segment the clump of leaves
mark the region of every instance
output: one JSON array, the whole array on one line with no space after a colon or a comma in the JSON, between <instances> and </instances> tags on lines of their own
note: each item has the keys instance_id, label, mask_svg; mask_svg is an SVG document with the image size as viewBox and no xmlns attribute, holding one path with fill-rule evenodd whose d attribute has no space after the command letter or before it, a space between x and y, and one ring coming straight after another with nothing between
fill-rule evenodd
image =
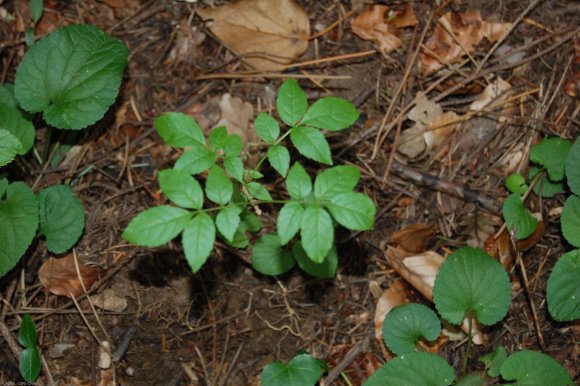
<instances>
[{"instance_id":1,"label":"clump of leaves","mask_svg":"<svg viewBox=\"0 0 580 386\"><path fill-rule=\"evenodd\" d=\"M29 314L25 314L22 319L19 332L19 342L24 348L20 355L20 366L19 364L20 373L27 382L34 382L37 378L40 372L41 363L40 354L37 345L37 334L35 324Z\"/></svg>"},{"instance_id":2,"label":"clump of leaves","mask_svg":"<svg viewBox=\"0 0 580 386\"><path fill-rule=\"evenodd\" d=\"M277 231L263 234L253 246L252 265L258 271L267 275L279 275L288 271L297 263L305 271L315 276L329 278L335 275L337 263L334 235L336 223L352 230L368 230L373 226L376 207L369 197L354 190L360 178L360 170L351 166L335 166L320 172L314 180L299 162L292 163L287 139L302 156L326 165L332 165L331 150L322 130L337 131L350 127L358 117L358 113L352 104L342 98L324 97L309 106L306 95L295 80L289 79L281 85L277 98L277 108L280 119L287 127L282 128L279 121L270 114L260 113L253 123L257 134L268 150L254 168L244 165L241 139L237 134L228 134L226 127L218 127L211 130L207 140L198 124L189 116L175 112L166 113L155 119L154 124L158 133L167 144L185 149L173 168L159 171L158 179L161 189L173 204L147 209L132 220L123 233L123 238L137 245L152 247L163 245L180 234L186 259L194 272L198 271L208 259L217 238L236 248L246 248L249 243L247 233L261 230L261 205L281 204L277 219ZM267 185L257 182L264 176L259 170L266 160L284 180L288 196L273 199Z\"/></svg>"}]
</instances>

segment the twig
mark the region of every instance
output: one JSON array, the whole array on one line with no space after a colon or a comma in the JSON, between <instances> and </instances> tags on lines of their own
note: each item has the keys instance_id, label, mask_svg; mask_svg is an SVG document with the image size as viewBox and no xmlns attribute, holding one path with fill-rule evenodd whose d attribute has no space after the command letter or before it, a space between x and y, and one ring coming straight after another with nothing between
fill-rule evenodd
<instances>
[{"instance_id":1,"label":"twig","mask_svg":"<svg viewBox=\"0 0 580 386\"><path fill-rule=\"evenodd\" d=\"M368 351L369 339L368 337L364 337L363 339L358 342L351 348L340 362L333 368L330 371L326 378L324 378L324 385L331 385L334 380L343 372L346 367L357 358L360 353Z\"/></svg>"}]
</instances>

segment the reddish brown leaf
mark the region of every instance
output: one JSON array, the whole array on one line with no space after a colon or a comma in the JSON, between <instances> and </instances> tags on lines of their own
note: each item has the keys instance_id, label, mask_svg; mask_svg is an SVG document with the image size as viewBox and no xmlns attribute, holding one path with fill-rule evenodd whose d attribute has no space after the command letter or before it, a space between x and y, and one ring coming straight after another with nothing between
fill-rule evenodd
<instances>
[{"instance_id":1,"label":"reddish brown leaf","mask_svg":"<svg viewBox=\"0 0 580 386\"><path fill-rule=\"evenodd\" d=\"M433 226L425 224L413 224L395 232L389 237L389 243L396 245L398 245L406 251L416 253L426 251L426 244L436 232L435 228Z\"/></svg>"},{"instance_id":2,"label":"reddish brown leaf","mask_svg":"<svg viewBox=\"0 0 580 386\"><path fill-rule=\"evenodd\" d=\"M79 280L75 266L74 257L72 252L64 257L60 258L49 257L43 264L39 271L39 278L43 286L50 292L56 295L68 297L72 296L77 297L84 293L82 286ZM79 260L79 269L85 288L89 289L99 277L101 270L85 264Z\"/></svg>"}]
</instances>

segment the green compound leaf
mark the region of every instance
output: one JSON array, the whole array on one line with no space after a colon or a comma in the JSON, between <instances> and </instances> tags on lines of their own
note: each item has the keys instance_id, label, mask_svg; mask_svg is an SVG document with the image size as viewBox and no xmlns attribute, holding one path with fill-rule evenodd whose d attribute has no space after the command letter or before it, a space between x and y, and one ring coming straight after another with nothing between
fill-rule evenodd
<instances>
[{"instance_id":1,"label":"green compound leaf","mask_svg":"<svg viewBox=\"0 0 580 386\"><path fill-rule=\"evenodd\" d=\"M388 312L384 320L383 329L383 338L386 345L393 353L400 355L416 351L416 345L420 338L424 338L429 341L433 341L438 338L441 330L441 326L438 318L434 311L423 305L415 303L410 303L397 306Z\"/></svg>"},{"instance_id":2,"label":"green compound leaf","mask_svg":"<svg viewBox=\"0 0 580 386\"><path fill-rule=\"evenodd\" d=\"M238 181L243 182L243 176L244 172L243 167L243 161L236 155L232 156L228 156L223 160L225 169Z\"/></svg>"},{"instance_id":3,"label":"green compound leaf","mask_svg":"<svg viewBox=\"0 0 580 386\"><path fill-rule=\"evenodd\" d=\"M224 236L227 241L233 241L234 235L240 224L240 213L242 209L241 207L234 205L232 206L228 206L219 211L218 215L216 217L216 225L219 232Z\"/></svg>"},{"instance_id":4,"label":"green compound leaf","mask_svg":"<svg viewBox=\"0 0 580 386\"><path fill-rule=\"evenodd\" d=\"M283 205L279 212L277 220L277 231L282 245L286 244L297 234L300 229L304 210L302 206L299 202L291 200Z\"/></svg>"},{"instance_id":5,"label":"green compound leaf","mask_svg":"<svg viewBox=\"0 0 580 386\"><path fill-rule=\"evenodd\" d=\"M226 155L226 157L229 157L238 156L241 152L243 148L243 145L241 137L237 134L232 134L227 137L226 143L224 147L224 151Z\"/></svg>"},{"instance_id":6,"label":"green compound leaf","mask_svg":"<svg viewBox=\"0 0 580 386\"><path fill-rule=\"evenodd\" d=\"M513 173L509 175L505 182L505 186L510 192L515 193L522 195L527 191L528 187L527 183L524 176L519 173Z\"/></svg>"},{"instance_id":7,"label":"green compound leaf","mask_svg":"<svg viewBox=\"0 0 580 386\"><path fill-rule=\"evenodd\" d=\"M319 200L324 200L332 198L337 194L351 192L357 184L360 178L360 172L358 168L348 165L344 165L340 166L336 166L325 170L318 175L314 183L314 195Z\"/></svg>"},{"instance_id":8,"label":"green compound leaf","mask_svg":"<svg viewBox=\"0 0 580 386\"><path fill-rule=\"evenodd\" d=\"M353 105L345 99L333 97L324 97L313 103L306 113L302 120L301 124L315 127L332 131L338 131L346 128L352 125L359 117L359 113Z\"/></svg>"},{"instance_id":9,"label":"green compound leaf","mask_svg":"<svg viewBox=\"0 0 580 386\"><path fill-rule=\"evenodd\" d=\"M331 217L325 209L316 205L309 205L305 210L302 219L300 236L302 243L306 253L311 260L316 263L322 263L329 252L332 246L334 239L334 228Z\"/></svg>"},{"instance_id":10,"label":"green compound leaf","mask_svg":"<svg viewBox=\"0 0 580 386\"><path fill-rule=\"evenodd\" d=\"M269 193L266 187L265 187L259 183L255 182L250 182L245 186L247 186L248 192L255 198L262 201L266 201L267 202L272 201L272 198Z\"/></svg>"},{"instance_id":11,"label":"green compound leaf","mask_svg":"<svg viewBox=\"0 0 580 386\"><path fill-rule=\"evenodd\" d=\"M37 198L33 191L25 184L21 182L16 182L11 184L6 187L7 179L1 179L2 185L5 189L5 199L4 194L0 195L0 277L2 277L15 266L21 257L26 251L35 236L38 225L38 203Z\"/></svg>"},{"instance_id":12,"label":"green compound leaf","mask_svg":"<svg viewBox=\"0 0 580 386\"><path fill-rule=\"evenodd\" d=\"M548 309L553 318L558 321L571 321L580 318L580 248L569 252L561 256L549 277L547 285L547 295Z\"/></svg>"},{"instance_id":13,"label":"green compound leaf","mask_svg":"<svg viewBox=\"0 0 580 386\"><path fill-rule=\"evenodd\" d=\"M183 231L182 238L182 243L186 259L194 273L198 271L206 261L212 251L215 241L215 234L216 232L215 225L211 217L206 212L200 212L188 222Z\"/></svg>"},{"instance_id":14,"label":"green compound leaf","mask_svg":"<svg viewBox=\"0 0 580 386\"><path fill-rule=\"evenodd\" d=\"M19 141L19 146L17 150L17 154L24 155L31 149L34 143L35 135L34 125L26 118L24 116L17 107L11 107L4 104L0 104L0 131L7 131ZM1 146L3 146L2 141L0 141Z\"/></svg>"},{"instance_id":15,"label":"green compound leaf","mask_svg":"<svg viewBox=\"0 0 580 386\"><path fill-rule=\"evenodd\" d=\"M270 147L267 152L267 156L270 163L275 170L283 177L285 177L289 167L290 161L290 156L289 152L285 146L280 145L276 145Z\"/></svg>"},{"instance_id":16,"label":"green compound leaf","mask_svg":"<svg viewBox=\"0 0 580 386\"><path fill-rule=\"evenodd\" d=\"M162 191L173 203L184 208L195 209L201 209L203 205L203 191L199 182L188 173L182 170L172 169L168 169L158 172L158 180Z\"/></svg>"},{"instance_id":17,"label":"green compound leaf","mask_svg":"<svg viewBox=\"0 0 580 386\"><path fill-rule=\"evenodd\" d=\"M556 182L551 181L547 176L545 172L537 167L531 166L529 173L529 179L531 180L538 174L536 173L542 172L543 174L536 183L533 188L533 192L537 195L541 195L542 197L551 198L555 195L564 191L565 187L564 181Z\"/></svg>"},{"instance_id":18,"label":"green compound leaf","mask_svg":"<svg viewBox=\"0 0 580 386\"><path fill-rule=\"evenodd\" d=\"M0 128L0 167L8 164L13 161L13 160L18 153L21 152L22 146L19 140L7 131Z\"/></svg>"},{"instance_id":19,"label":"green compound leaf","mask_svg":"<svg viewBox=\"0 0 580 386\"><path fill-rule=\"evenodd\" d=\"M262 372L261 381L262 386L314 386L321 377L323 372L319 362L309 354L301 354L294 357L287 365L279 362L274 362L267 365Z\"/></svg>"},{"instance_id":20,"label":"green compound leaf","mask_svg":"<svg viewBox=\"0 0 580 386\"><path fill-rule=\"evenodd\" d=\"M191 146L196 143L205 144L205 139L202 130L197 123L191 116L177 112L167 112L154 119L154 127L166 144L176 147L184 147Z\"/></svg>"},{"instance_id":21,"label":"green compound leaf","mask_svg":"<svg viewBox=\"0 0 580 386\"><path fill-rule=\"evenodd\" d=\"M296 161L292 167L291 167L286 180L286 187L290 196L294 199L298 200L302 200L309 196L312 191L312 182L310 177L303 167Z\"/></svg>"},{"instance_id":22,"label":"green compound leaf","mask_svg":"<svg viewBox=\"0 0 580 386\"><path fill-rule=\"evenodd\" d=\"M299 126L291 128L290 138L293 144L302 156L327 165L332 165L332 162L330 148L324 136L319 130L312 127Z\"/></svg>"},{"instance_id":23,"label":"green compound leaf","mask_svg":"<svg viewBox=\"0 0 580 386\"><path fill-rule=\"evenodd\" d=\"M31 347L23 350L20 355L20 362L19 367L20 373L24 379L28 382L32 383L37 379L40 372L41 364L40 354L39 353L37 347Z\"/></svg>"},{"instance_id":24,"label":"green compound leaf","mask_svg":"<svg viewBox=\"0 0 580 386\"><path fill-rule=\"evenodd\" d=\"M227 142L228 137L227 128L223 126L218 127L214 128L210 131L209 138L210 145L215 149L223 149Z\"/></svg>"},{"instance_id":25,"label":"green compound leaf","mask_svg":"<svg viewBox=\"0 0 580 386\"><path fill-rule=\"evenodd\" d=\"M542 166L547 170L549 179L555 182L561 181L564 177L564 167L567 155L572 145L571 141L559 138L548 138L533 146L530 153L530 160L535 163Z\"/></svg>"},{"instance_id":26,"label":"green compound leaf","mask_svg":"<svg viewBox=\"0 0 580 386\"><path fill-rule=\"evenodd\" d=\"M507 197L503 205L502 211L508 230L516 228L516 237L520 240L529 237L535 230L537 226L537 220L524 205L521 197L519 194L513 193Z\"/></svg>"},{"instance_id":27,"label":"green compound leaf","mask_svg":"<svg viewBox=\"0 0 580 386\"><path fill-rule=\"evenodd\" d=\"M504 379L510 381L516 381L518 386L542 386L546 385L573 386L574 382L561 364L549 356L545 354L533 351L525 350L510 355L503 363L501 367L501 374Z\"/></svg>"},{"instance_id":28,"label":"green compound leaf","mask_svg":"<svg viewBox=\"0 0 580 386\"><path fill-rule=\"evenodd\" d=\"M220 205L226 205L231 199L233 192L233 184L221 167L214 165L209 171L205 186L207 198L213 202Z\"/></svg>"},{"instance_id":29,"label":"green compound leaf","mask_svg":"<svg viewBox=\"0 0 580 386\"><path fill-rule=\"evenodd\" d=\"M36 347L37 341L37 334L35 325L30 315L26 314L22 317L19 332L19 341L22 346L29 348Z\"/></svg>"},{"instance_id":30,"label":"green compound leaf","mask_svg":"<svg viewBox=\"0 0 580 386\"><path fill-rule=\"evenodd\" d=\"M455 377L453 368L442 358L435 354L424 352L414 352L399 356L388 362L379 368L362 386L399 386L403 385L416 386L447 386L451 384Z\"/></svg>"},{"instance_id":31,"label":"green compound leaf","mask_svg":"<svg viewBox=\"0 0 580 386\"><path fill-rule=\"evenodd\" d=\"M564 204L561 216L561 224L562 232L566 240L575 247L580 247L580 197L573 195L569 196Z\"/></svg>"},{"instance_id":32,"label":"green compound leaf","mask_svg":"<svg viewBox=\"0 0 580 386\"><path fill-rule=\"evenodd\" d=\"M280 127L278 121L266 113L260 113L256 118L254 124L257 136L264 141L269 144L273 144L279 136L280 132Z\"/></svg>"},{"instance_id":33,"label":"green compound leaf","mask_svg":"<svg viewBox=\"0 0 580 386\"><path fill-rule=\"evenodd\" d=\"M486 325L491 325L504 318L507 313L511 299L510 285L507 273L498 262L482 250L469 247L463 247L451 254L441 266L434 285L433 296L436 307L442 317L453 324L459 325L469 313L476 313L478 321Z\"/></svg>"},{"instance_id":34,"label":"green compound leaf","mask_svg":"<svg viewBox=\"0 0 580 386\"><path fill-rule=\"evenodd\" d=\"M287 79L281 86L279 90L276 103L277 103L277 110L282 120L283 121L290 126L296 125L304 116L308 107L307 96L294 79Z\"/></svg>"},{"instance_id":35,"label":"green compound leaf","mask_svg":"<svg viewBox=\"0 0 580 386\"><path fill-rule=\"evenodd\" d=\"M577 139L573 146L571 148L566 159L565 167L565 171L568 185L573 193L580 196L580 139Z\"/></svg>"},{"instance_id":36,"label":"green compound leaf","mask_svg":"<svg viewBox=\"0 0 580 386\"><path fill-rule=\"evenodd\" d=\"M364 194L356 192L341 193L333 197L327 205L328 209L336 221L347 229L354 230L367 230L371 229L374 223L374 219L376 212L376 208L372 200Z\"/></svg>"},{"instance_id":37,"label":"green compound leaf","mask_svg":"<svg viewBox=\"0 0 580 386\"><path fill-rule=\"evenodd\" d=\"M81 129L90 125L102 118L117 96L128 57L128 49L122 42L107 35L96 27L89 25L70 25L58 29L31 46L18 68L15 83L15 95L21 107L32 113L43 112L43 117L48 124L63 129Z\"/></svg>"},{"instance_id":38,"label":"green compound leaf","mask_svg":"<svg viewBox=\"0 0 580 386\"><path fill-rule=\"evenodd\" d=\"M191 149L185 151L176 162L174 166L175 169L183 170L190 174L195 174L200 173L210 168L215 164L216 156L214 152L205 145L195 142L190 144Z\"/></svg>"},{"instance_id":39,"label":"green compound leaf","mask_svg":"<svg viewBox=\"0 0 580 386\"><path fill-rule=\"evenodd\" d=\"M335 245L334 244L322 263L314 263L307 255L300 241L295 243L292 249L292 255L302 270L311 275L319 278L328 279L333 278L336 274L338 262L338 257Z\"/></svg>"},{"instance_id":40,"label":"green compound leaf","mask_svg":"<svg viewBox=\"0 0 580 386\"><path fill-rule=\"evenodd\" d=\"M491 377L498 377L500 374L500 370L503 363L508 356L507 352L503 346L498 346L494 351L484 355L479 358L479 361L485 364L486 368L488 369L487 374Z\"/></svg>"},{"instance_id":41,"label":"green compound leaf","mask_svg":"<svg viewBox=\"0 0 580 386\"><path fill-rule=\"evenodd\" d=\"M192 213L184 209L170 206L157 206L159 207L150 208L142 212L133 218L123 233L122 238L134 244L147 247L155 247L160 246L168 242L177 236L185 227L192 217Z\"/></svg>"},{"instance_id":42,"label":"green compound leaf","mask_svg":"<svg viewBox=\"0 0 580 386\"><path fill-rule=\"evenodd\" d=\"M295 264L291 254L287 251L283 250L278 235L271 233L263 235L254 245L252 253L252 265L255 270L263 274L271 276L280 275L290 270Z\"/></svg>"},{"instance_id":43,"label":"green compound leaf","mask_svg":"<svg viewBox=\"0 0 580 386\"><path fill-rule=\"evenodd\" d=\"M48 250L54 253L61 253L71 248L81 235L85 224L85 217L83 205L69 186L61 185L54 185L43 190L38 194L39 210L39 232L46 237L46 241Z\"/></svg>"}]
</instances>

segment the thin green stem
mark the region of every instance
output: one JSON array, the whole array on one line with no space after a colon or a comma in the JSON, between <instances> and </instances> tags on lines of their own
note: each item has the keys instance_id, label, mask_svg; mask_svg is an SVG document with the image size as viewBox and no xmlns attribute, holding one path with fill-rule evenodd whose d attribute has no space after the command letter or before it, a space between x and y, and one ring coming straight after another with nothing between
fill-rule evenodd
<instances>
[{"instance_id":1,"label":"thin green stem","mask_svg":"<svg viewBox=\"0 0 580 386\"><path fill-rule=\"evenodd\" d=\"M272 145L268 145L271 147L271 146L275 146L279 144L290 134L291 130L287 130L284 134L277 139ZM267 157L267 151L258 162L255 167L254 170L254 171L258 171L258 170Z\"/></svg>"},{"instance_id":2,"label":"thin green stem","mask_svg":"<svg viewBox=\"0 0 580 386\"><path fill-rule=\"evenodd\" d=\"M473 317L473 313L469 311L468 318L468 338L466 352L463 360L462 373L463 374L465 374L467 370L468 359L472 343L472 337Z\"/></svg>"}]
</instances>

